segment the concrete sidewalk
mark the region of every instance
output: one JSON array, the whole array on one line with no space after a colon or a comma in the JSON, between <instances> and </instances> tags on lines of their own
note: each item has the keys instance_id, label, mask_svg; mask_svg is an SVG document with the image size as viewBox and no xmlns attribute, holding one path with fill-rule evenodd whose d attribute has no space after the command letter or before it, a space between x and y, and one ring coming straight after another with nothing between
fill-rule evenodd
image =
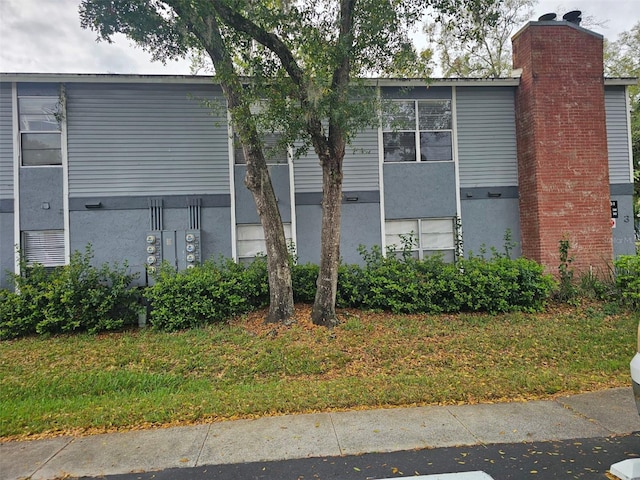
<instances>
[{"instance_id":1,"label":"concrete sidewalk","mask_svg":"<svg viewBox=\"0 0 640 480\"><path fill-rule=\"evenodd\" d=\"M229 421L193 426L137 431L81 437L65 437L23 442L0 443L0 479L52 479L65 476L96 476L194 466L346 455L463 445L528 442L609 436L640 431L640 417L636 409L631 388L619 388L592 393L569 396L547 401L451 406L434 406L266 417L254 420Z\"/></svg>"}]
</instances>

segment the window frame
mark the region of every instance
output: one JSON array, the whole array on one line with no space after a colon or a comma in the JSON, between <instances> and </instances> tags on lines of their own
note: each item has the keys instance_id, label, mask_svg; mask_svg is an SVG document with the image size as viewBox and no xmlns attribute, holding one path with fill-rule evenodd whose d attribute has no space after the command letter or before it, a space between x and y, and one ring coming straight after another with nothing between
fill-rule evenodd
<instances>
[{"instance_id":1,"label":"window frame","mask_svg":"<svg viewBox=\"0 0 640 480\"><path fill-rule=\"evenodd\" d=\"M435 217L431 218L391 219L385 220L385 249L388 250L395 245L397 248L390 250L396 254L404 251L403 245L399 241L401 236L411 236L414 242L409 250L417 254L417 258L422 260L429 256L441 253L446 261L455 261L456 257L456 223L454 217ZM430 235L440 236L445 235L450 235L450 244L443 246L440 244L433 244L426 242ZM444 222L450 223L451 231L429 231L429 225L435 225L437 221L440 225ZM413 223L417 231L406 231L406 229L390 228L391 225L399 225L402 223ZM397 239L398 241L390 241L390 239ZM395 233L388 233L391 229Z\"/></svg>"},{"instance_id":2,"label":"window frame","mask_svg":"<svg viewBox=\"0 0 640 480\"><path fill-rule=\"evenodd\" d=\"M393 99L389 101L395 104L412 104L412 111L413 117L412 122L399 126L405 128L395 128L392 122L386 121L395 116L390 113L385 111L384 106L381 113L382 147L382 157L383 163L419 163L454 162L453 107L453 103L452 99ZM403 159L399 160L387 160L387 143L386 139L391 135L397 137L404 134L411 134L413 138L413 144L412 148L414 158L410 160ZM444 104L448 104L448 109L443 110L447 115L448 118L443 119L449 128L421 128L421 118L424 119L425 115L421 115L420 105L430 105ZM447 146L449 147L447 158L443 159L438 158L428 159L426 153L428 148L426 143L423 148L423 134L430 134L433 133L447 133L449 141ZM413 128L408 128L409 124L413 122ZM442 146L435 145L433 148L442 148ZM409 121L409 117L405 116L405 121ZM402 118L397 122L402 124ZM399 142L399 146L402 147L402 142ZM433 125L425 125L425 127L429 127ZM407 148L406 143L403 147Z\"/></svg>"},{"instance_id":3,"label":"window frame","mask_svg":"<svg viewBox=\"0 0 640 480\"><path fill-rule=\"evenodd\" d=\"M244 262L251 261L260 255L266 255L266 248L264 231L261 223L249 223L247 224L236 224L236 254L238 262ZM289 222L284 222L283 225L285 232L285 237L288 244L293 241L292 234L292 224ZM245 243L254 242L260 243L260 247L256 248L252 248L248 251L243 248ZM242 230L248 230L250 229L257 233L257 235L249 232L242 232ZM244 238L247 234L252 235L250 238Z\"/></svg>"},{"instance_id":4,"label":"window frame","mask_svg":"<svg viewBox=\"0 0 640 480\"><path fill-rule=\"evenodd\" d=\"M64 107L60 96L46 95L19 95L17 98L20 166L28 168L35 167L61 167L63 163L62 134L62 120ZM56 135L59 139L59 147L38 149L36 148L24 148L27 143L26 136L32 137L31 142L34 142L33 138L39 136L49 136ZM25 156L25 151L34 152L39 150L58 153L55 157L55 162L48 161L42 162L33 162L30 154ZM24 108L24 112L21 104L23 100L31 101L36 100L40 101L42 113L38 112L31 112L29 108ZM29 122L41 122L45 124L57 124L57 129L35 128L29 128ZM47 112L44 107L48 103L53 103L55 106L55 112ZM27 120L26 121L25 117L30 117L36 120ZM46 117L53 116L55 122ZM41 116L43 120L36 119ZM29 160L25 163L25 157Z\"/></svg>"}]
</instances>

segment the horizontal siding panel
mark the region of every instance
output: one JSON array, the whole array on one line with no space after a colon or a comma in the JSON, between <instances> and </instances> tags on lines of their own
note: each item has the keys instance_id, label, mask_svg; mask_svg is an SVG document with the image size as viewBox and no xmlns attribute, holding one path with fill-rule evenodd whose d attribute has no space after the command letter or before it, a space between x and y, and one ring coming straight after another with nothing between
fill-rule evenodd
<instances>
[{"instance_id":1,"label":"horizontal siding panel","mask_svg":"<svg viewBox=\"0 0 640 480\"><path fill-rule=\"evenodd\" d=\"M347 146L343 166L344 173L343 184L343 191L379 191L379 170L378 133L376 129L366 129L355 136L350 145ZM295 192L300 193L322 192L322 170L317 156L311 148L307 155L294 160Z\"/></svg>"},{"instance_id":2,"label":"horizontal siding panel","mask_svg":"<svg viewBox=\"0 0 640 480\"><path fill-rule=\"evenodd\" d=\"M481 187L514 186L518 184L517 163L517 150L515 124L514 89L507 87L458 87L456 91L456 105L458 156L461 187Z\"/></svg>"},{"instance_id":3,"label":"horizontal siding panel","mask_svg":"<svg viewBox=\"0 0 640 480\"><path fill-rule=\"evenodd\" d=\"M615 184L621 183L626 184L633 182L631 177L629 143L629 127L627 121L627 108L624 88L605 89L605 105L609 168L610 183Z\"/></svg>"},{"instance_id":4,"label":"horizontal siding panel","mask_svg":"<svg viewBox=\"0 0 640 480\"><path fill-rule=\"evenodd\" d=\"M13 199L13 139L12 106L12 85L4 82L0 84L0 199Z\"/></svg>"},{"instance_id":5,"label":"horizontal siding panel","mask_svg":"<svg viewBox=\"0 0 640 480\"><path fill-rule=\"evenodd\" d=\"M355 136L351 144L346 147L344 163L344 168L343 191L374 191L379 190L379 161L378 138L378 130L369 128L361 132Z\"/></svg>"},{"instance_id":6,"label":"horizontal siding panel","mask_svg":"<svg viewBox=\"0 0 640 480\"><path fill-rule=\"evenodd\" d=\"M305 155L295 159L293 163L294 169L294 177L295 193L322 192L322 170L317 156L312 147Z\"/></svg>"},{"instance_id":7,"label":"horizontal siding panel","mask_svg":"<svg viewBox=\"0 0 640 480\"><path fill-rule=\"evenodd\" d=\"M180 85L158 85L70 84L67 89L67 111L70 196L135 195L229 194L229 166L228 135L225 110L219 110L217 118L201 101L202 96L215 101L222 96L211 87Z\"/></svg>"}]
</instances>

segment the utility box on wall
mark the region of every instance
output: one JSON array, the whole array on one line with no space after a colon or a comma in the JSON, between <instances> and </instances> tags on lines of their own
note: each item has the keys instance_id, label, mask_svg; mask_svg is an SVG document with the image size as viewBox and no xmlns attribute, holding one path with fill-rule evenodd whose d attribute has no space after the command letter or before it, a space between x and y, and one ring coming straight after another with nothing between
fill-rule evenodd
<instances>
[{"instance_id":1,"label":"utility box on wall","mask_svg":"<svg viewBox=\"0 0 640 480\"><path fill-rule=\"evenodd\" d=\"M192 268L201 263L201 236L199 230L179 230L175 231L167 230L147 232L146 241L147 284L153 284L153 276L163 263L172 266L177 270L182 270Z\"/></svg>"},{"instance_id":2,"label":"utility box on wall","mask_svg":"<svg viewBox=\"0 0 640 480\"><path fill-rule=\"evenodd\" d=\"M200 230L188 230L186 231L176 231L176 250L179 254L177 261L178 270L193 268L201 263Z\"/></svg>"}]
</instances>

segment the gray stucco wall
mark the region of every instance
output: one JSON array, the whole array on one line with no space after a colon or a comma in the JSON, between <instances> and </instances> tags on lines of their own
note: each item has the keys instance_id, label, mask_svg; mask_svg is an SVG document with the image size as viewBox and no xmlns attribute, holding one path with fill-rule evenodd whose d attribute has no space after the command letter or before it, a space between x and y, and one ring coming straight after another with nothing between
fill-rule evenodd
<instances>
[{"instance_id":1,"label":"gray stucco wall","mask_svg":"<svg viewBox=\"0 0 640 480\"><path fill-rule=\"evenodd\" d=\"M15 251L14 230L14 217L13 213L0 213L0 288L10 288L9 276L7 275L7 271L14 272L14 255Z\"/></svg>"},{"instance_id":2,"label":"gray stucco wall","mask_svg":"<svg viewBox=\"0 0 640 480\"><path fill-rule=\"evenodd\" d=\"M256 224L261 222L256 210L255 202L251 193L244 184L244 179L246 172L246 167L238 164L235 168L235 190L236 212L236 222L239 224ZM291 222L291 207L290 192L289 169L289 165L269 165L269 169L271 176L272 183L277 199L280 212L283 222L287 223Z\"/></svg>"},{"instance_id":3,"label":"gray stucco wall","mask_svg":"<svg viewBox=\"0 0 640 480\"><path fill-rule=\"evenodd\" d=\"M33 230L64 229L63 193L63 174L62 167L21 167L20 172L20 227L22 231Z\"/></svg>"},{"instance_id":4,"label":"gray stucco wall","mask_svg":"<svg viewBox=\"0 0 640 480\"><path fill-rule=\"evenodd\" d=\"M512 253L512 258L520 257L521 253L521 248L519 216L519 198L489 198L467 199L463 196L461 200L461 214L465 257L470 254L479 255L482 249L486 249L489 255L492 246L500 252L504 252L504 237L507 229L511 229L511 237L517 244Z\"/></svg>"},{"instance_id":5,"label":"gray stucco wall","mask_svg":"<svg viewBox=\"0 0 640 480\"><path fill-rule=\"evenodd\" d=\"M618 212L619 216L616 220L616 226L612 229L614 258L623 255L636 255L634 227L633 208L633 195L617 195L612 193L611 200L618 201ZM629 189L632 189L632 185L629 185Z\"/></svg>"},{"instance_id":6,"label":"gray stucco wall","mask_svg":"<svg viewBox=\"0 0 640 480\"><path fill-rule=\"evenodd\" d=\"M94 254L93 265L100 265L104 263L122 262L127 261L131 270L140 274L139 282L144 283L145 239L146 231L145 227L148 223L148 210L93 210L70 212L70 250L83 252L87 245L91 244Z\"/></svg>"},{"instance_id":7,"label":"gray stucco wall","mask_svg":"<svg viewBox=\"0 0 640 480\"><path fill-rule=\"evenodd\" d=\"M131 270L140 274L138 284L145 284L146 236L149 231L149 209L109 210L97 210L73 211L70 215L70 225L71 251L83 251L87 245L91 243L94 254L94 265L117 262L121 263L126 260ZM203 259L221 256L231 257L231 247L230 226L231 222L230 209L226 207L202 208L201 246ZM186 230L186 224L186 209L163 209L164 230Z\"/></svg>"},{"instance_id":8,"label":"gray stucco wall","mask_svg":"<svg viewBox=\"0 0 640 480\"><path fill-rule=\"evenodd\" d=\"M381 244L380 216L380 203L357 203L353 204L343 203L342 208L341 257L344 263L351 264L362 264L362 259L357 249L361 244L368 248L372 246ZM320 258L321 211L320 204L314 205L297 205L297 244L298 258L300 263L310 262L318 265Z\"/></svg>"},{"instance_id":9,"label":"gray stucco wall","mask_svg":"<svg viewBox=\"0 0 640 480\"><path fill-rule=\"evenodd\" d=\"M417 163L385 164L383 169L384 185L385 215L386 219L453 217L456 213L455 167L453 162L421 162Z\"/></svg>"}]
</instances>

